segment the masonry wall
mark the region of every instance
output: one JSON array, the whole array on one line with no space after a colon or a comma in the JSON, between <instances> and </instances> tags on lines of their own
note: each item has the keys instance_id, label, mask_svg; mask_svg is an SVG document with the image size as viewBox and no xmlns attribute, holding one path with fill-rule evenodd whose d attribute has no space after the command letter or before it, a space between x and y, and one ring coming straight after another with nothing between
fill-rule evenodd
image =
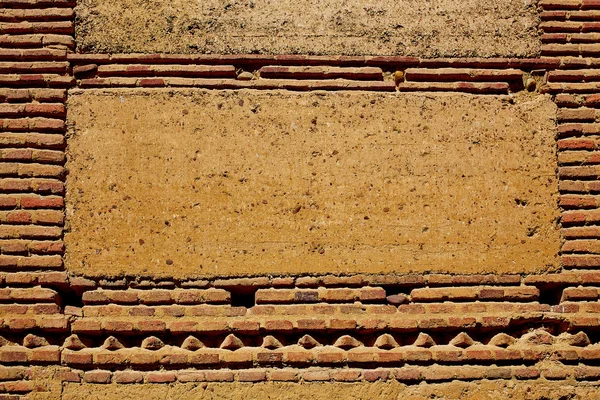
<instances>
[{"instance_id":1,"label":"masonry wall","mask_svg":"<svg viewBox=\"0 0 600 400\"><path fill-rule=\"evenodd\" d=\"M136 1L0 0L0 399L233 398L514 398L535 399L600 398L600 312L599 144L600 3L595 0L416 2L187 2L149 3Z\"/></svg>"}]
</instances>

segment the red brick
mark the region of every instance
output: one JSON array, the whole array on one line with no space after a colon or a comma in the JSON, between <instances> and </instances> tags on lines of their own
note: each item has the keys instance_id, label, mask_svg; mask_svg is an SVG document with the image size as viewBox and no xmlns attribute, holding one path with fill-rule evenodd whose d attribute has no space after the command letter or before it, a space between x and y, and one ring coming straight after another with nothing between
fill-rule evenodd
<instances>
[{"instance_id":1,"label":"red brick","mask_svg":"<svg viewBox=\"0 0 600 400\"><path fill-rule=\"evenodd\" d=\"M46 346L33 349L30 354L29 361L33 363L56 363L60 362L61 356L61 352L59 346Z\"/></svg>"},{"instance_id":2,"label":"red brick","mask_svg":"<svg viewBox=\"0 0 600 400\"><path fill-rule=\"evenodd\" d=\"M100 370L94 370L92 371L86 371L83 377L84 381L88 383L94 383L105 384L110 383L112 375L110 371Z\"/></svg>"},{"instance_id":3,"label":"red brick","mask_svg":"<svg viewBox=\"0 0 600 400\"><path fill-rule=\"evenodd\" d=\"M269 374L269 380L274 381L297 381L298 379L298 372L297 370L287 369L274 369L276 370L271 370Z\"/></svg>"},{"instance_id":4,"label":"red brick","mask_svg":"<svg viewBox=\"0 0 600 400\"><path fill-rule=\"evenodd\" d=\"M26 349L19 346L6 346L1 348L0 349L0 362L5 363L23 363L27 362L29 350Z\"/></svg>"},{"instance_id":5,"label":"red brick","mask_svg":"<svg viewBox=\"0 0 600 400\"><path fill-rule=\"evenodd\" d=\"M171 383L176 381L176 374L173 372L150 372L146 374L146 379L148 383Z\"/></svg>"},{"instance_id":6,"label":"red brick","mask_svg":"<svg viewBox=\"0 0 600 400\"><path fill-rule=\"evenodd\" d=\"M198 364L202 365L213 364L219 364L219 353L208 353L197 351L190 355L189 360L190 364Z\"/></svg>"},{"instance_id":7,"label":"red brick","mask_svg":"<svg viewBox=\"0 0 600 400\"><path fill-rule=\"evenodd\" d=\"M258 382L265 381L266 379L266 371L262 370L243 370L238 372L238 380L242 382Z\"/></svg>"},{"instance_id":8,"label":"red brick","mask_svg":"<svg viewBox=\"0 0 600 400\"><path fill-rule=\"evenodd\" d=\"M304 381L329 381L330 379L330 371L328 370L320 370L314 371L310 370L306 370L302 372L302 377Z\"/></svg>"},{"instance_id":9,"label":"red brick","mask_svg":"<svg viewBox=\"0 0 600 400\"><path fill-rule=\"evenodd\" d=\"M143 375L141 372L133 371L117 371L113 373L113 381L116 383L122 384L139 383L143 382Z\"/></svg>"},{"instance_id":10,"label":"red brick","mask_svg":"<svg viewBox=\"0 0 600 400\"><path fill-rule=\"evenodd\" d=\"M423 376L420 370L416 368L404 367L406 368L401 368L393 370L394 377L399 381L403 382L408 381L418 381L423 379Z\"/></svg>"},{"instance_id":11,"label":"red brick","mask_svg":"<svg viewBox=\"0 0 600 400\"><path fill-rule=\"evenodd\" d=\"M513 369L513 375L518 379L535 379L539 378L540 374L540 372L537 368L533 367L517 367Z\"/></svg>"},{"instance_id":12,"label":"red brick","mask_svg":"<svg viewBox=\"0 0 600 400\"><path fill-rule=\"evenodd\" d=\"M234 374L232 371L224 370L208 370L204 372L207 381L216 382L232 382L234 379Z\"/></svg>"},{"instance_id":13,"label":"red brick","mask_svg":"<svg viewBox=\"0 0 600 400\"><path fill-rule=\"evenodd\" d=\"M93 357L92 353L87 353L67 351L62 351L62 361L68 365L91 365L93 362Z\"/></svg>"},{"instance_id":14,"label":"red brick","mask_svg":"<svg viewBox=\"0 0 600 400\"><path fill-rule=\"evenodd\" d=\"M67 382L80 383L82 378L81 379L81 375L79 372L71 371L58 371L55 375L55 379L59 380L61 382Z\"/></svg>"}]
</instances>

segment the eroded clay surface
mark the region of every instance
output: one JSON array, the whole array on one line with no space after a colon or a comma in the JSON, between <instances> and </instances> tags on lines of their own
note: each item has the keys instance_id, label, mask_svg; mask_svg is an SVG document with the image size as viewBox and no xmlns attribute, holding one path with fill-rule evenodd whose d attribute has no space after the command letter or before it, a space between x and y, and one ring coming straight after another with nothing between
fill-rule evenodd
<instances>
[{"instance_id":1,"label":"eroded clay surface","mask_svg":"<svg viewBox=\"0 0 600 400\"><path fill-rule=\"evenodd\" d=\"M291 274L314 273L402 273L431 271L455 273L506 273L539 272L557 267L560 242L556 222L558 216L555 147L555 106L547 96L515 100L493 96L354 93L347 92L300 94L287 92L225 91L157 91L118 90L74 92L69 96L68 119L72 127L68 143L66 265L69 271L95 275L118 274L153 274L160 276Z\"/></svg>"},{"instance_id":2,"label":"eroded clay surface","mask_svg":"<svg viewBox=\"0 0 600 400\"><path fill-rule=\"evenodd\" d=\"M528 0L441 0L437 1L423 0L386 2L382 1L344 0L312 0L299 3L293 0L210 1L180 0L150 2L143 0L84 0L78 2L76 32L79 52L160 52L183 53L280 53L370 55L410 55L426 57L497 56L532 56L539 53L540 43L537 32L538 18L535 2Z\"/></svg>"},{"instance_id":3,"label":"eroded clay surface","mask_svg":"<svg viewBox=\"0 0 600 400\"><path fill-rule=\"evenodd\" d=\"M485 380L478 382L455 382L436 384L423 384L407 386L396 382L354 383L263 383L183 384L161 385L154 384L136 385L113 385L67 384L63 392L63 400L105 400L118 398L124 400L136 400L142 397L149 400L178 399L184 400L199 399L228 399L232 400L251 399L298 399L309 398L317 400L427 400L431 399L482 400L497 400L510 398L528 400L595 399L598 393L598 385L594 383L572 382L558 382L538 380L534 382L524 381Z\"/></svg>"}]
</instances>

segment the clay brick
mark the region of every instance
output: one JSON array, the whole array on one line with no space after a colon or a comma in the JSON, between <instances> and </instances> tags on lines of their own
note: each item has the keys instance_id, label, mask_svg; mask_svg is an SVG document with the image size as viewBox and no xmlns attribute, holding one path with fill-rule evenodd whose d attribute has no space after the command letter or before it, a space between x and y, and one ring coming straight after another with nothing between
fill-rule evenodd
<instances>
[{"instance_id":1,"label":"clay brick","mask_svg":"<svg viewBox=\"0 0 600 400\"><path fill-rule=\"evenodd\" d=\"M330 379L330 371L328 370L319 370L313 371L311 370L307 370L302 372L302 376L303 380L308 382L317 381L329 381Z\"/></svg>"},{"instance_id":2,"label":"clay brick","mask_svg":"<svg viewBox=\"0 0 600 400\"><path fill-rule=\"evenodd\" d=\"M243 321L234 321L230 324L231 328L233 331L237 331L245 333L258 333L260 329L260 323L255 321L245 321L241 320Z\"/></svg>"},{"instance_id":3,"label":"clay brick","mask_svg":"<svg viewBox=\"0 0 600 400\"><path fill-rule=\"evenodd\" d=\"M198 322L194 321L175 321L168 324L168 330L173 333L178 333L195 332L199 330L198 326Z\"/></svg>"},{"instance_id":4,"label":"clay brick","mask_svg":"<svg viewBox=\"0 0 600 400\"><path fill-rule=\"evenodd\" d=\"M212 382L233 382L234 378L234 374L232 371L222 370L208 370L204 372L206 380Z\"/></svg>"},{"instance_id":5,"label":"clay brick","mask_svg":"<svg viewBox=\"0 0 600 400\"><path fill-rule=\"evenodd\" d=\"M415 368L405 367L406 368L401 368L393 370L393 374L395 378L399 381L404 382L409 382L422 380L424 378L422 373L420 369Z\"/></svg>"},{"instance_id":6,"label":"clay brick","mask_svg":"<svg viewBox=\"0 0 600 400\"><path fill-rule=\"evenodd\" d=\"M312 362L314 358L314 354L309 351L291 351L284 353L284 358L288 363L297 364L304 364Z\"/></svg>"},{"instance_id":7,"label":"clay brick","mask_svg":"<svg viewBox=\"0 0 600 400\"><path fill-rule=\"evenodd\" d=\"M43 346L32 350L28 358L31 363L58 363L61 358L61 349L57 346Z\"/></svg>"},{"instance_id":8,"label":"clay brick","mask_svg":"<svg viewBox=\"0 0 600 400\"><path fill-rule=\"evenodd\" d=\"M142 332L163 333L166 329L166 324L164 321L156 320L143 320L141 321L137 321L135 325L135 329Z\"/></svg>"},{"instance_id":9,"label":"clay brick","mask_svg":"<svg viewBox=\"0 0 600 400\"><path fill-rule=\"evenodd\" d=\"M536 379L540 377L540 372L537 368L533 367L518 367L513 369L513 374L515 378L520 379Z\"/></svg>"},{"instance_id":10,"label":"clay brick","mask_svg":"<svg viewBox=\"0 0 600 400\"><path fill-rule=\"evenodd\" d=\"M61 383L64 382L80 383L82 378L80 373L79 372L71 371L57 371L55 375L55 379L59 380Z\"/></svg>"},{"instance_id":11,"label":"clay brick","mask_svg":"<svg viewBox=\"0 0 600 400\"><path fill-rule=\"evenodd\" d=\"M271 370L269 373L269 381L283 381L294 382L298 380L298 371L290 369L283 369L279 370Z\"/></svg>"},{"instance_id":12,"label":"clay brick","mask_svg":"<svg viewBox=\"0 0 600 400\"><path fill-rule=\"evenodd\" d=\"M179 371L175 374L177 375L177 380L180 382L201 382L206 380L205 372L201 371Z\"/></svg>"},{"instance_id":13,"label":"clay brick","mask_svg":"<svg viewBox=\"0 0 600 400\"><path fill-rule=\"evenodd\" d=\"M111 371L101 370L94 370L92 371L86 371L83 376L83 378L86 383L90 383L105 384L110 383L112 375Z\"/></svg>"},{"instance_id":14,"label":"clay brick","mask_svg":"<svg viewBox=\"0 0 600 400\"><path fill-rule=\"evenodd\" d=\"M243 370L238 372L238 380L241 382L258 382L265 381L266 379L266 371L264 370Z\"/></svg>"},{"instance_id":15,"label":"clay brick","mask_svg":"<svg viewBox=\"0 0 600 400\"><path fill-rule=\"evenodd\" d=\"M328 329L333 330L348 330L355 329L357 324L358 323L354 320L350 319L330 319L328 322Z\"/></svg>"},{"instance_id":16,"label":"clay brick","mask_svg":"<svg viewBox=\"0 0 600 400\"><path fill-rule=\"evenodd\" d=\"M62 361L68 365L91 365L93 362L93 353L87 353L67 351L62 351Z\"/></svg>"},{"instance_id":17,"label":"clay brick","mask_svg":"<svg viewBox=\"0 0 600 400\"><path fill-rule=\"evenodd\" d=\"M176 381L176 374L173 372L150 372L146 374L146 381L149 383L171 383Z\"/></svg>"},{"instance_id":18,"label":"clay brick","mask_svg":"<svg viewBox=\"0 0 600 400\"><path fill-rule=\"evenodd\" d=\"M318 364L331 364L340 363L344 361L345 355L343 351L324 351L316 354L316 360Z\"/></svg>"},{"instance_id":19,"label":"clay brick","mask_svg":"<svg viewBox=\"0 0 600 400\"><path fill-rule=\"evenodd\" d=\"M256 304L281 303L290 303L294 302L297 291L293 289L258 289L255 295L255 300Z\"/></svg>"},{"instance_id":20,"label":"clay brick","mask_svg":"<svg viewBox=\"0 0 600 400\"><path fill-rule=\"evenodd\" d=\"M28 356L29 350L23 347L19 346L7 346L0 348L0 362L5 363L26 363L28 360Z\"/></svg>"},{"instance_id":21,"label":"clay brick","mask_svg":"<svg viewBox=\"0 0 600 400\"><path fill-rule=\"evenodd\" d=\"M117 371L113 373L113 382L120 384L124 384L139 383L143 382L144 378L142 372L132 371Z\"/></svg>"},{"instance_id":22,"label":"clay brick","mask_svg":"<svg viewBox=\"0 0 600 400\"><path fill-rule=\"evenodd\" d=\"M100 334L102 331L100 321L90 320L84 319L80 319L72 322L72 331L75 333Z\"/></svg>"},{"instance_id":23,"label":"clay brick","mask_svg":"<svg viewBox=\"0 0 600 400\"><path fill-rule=\"evenodd\" d=\"M212 353L202 352L196 351L194 354L190 355L189 360L190 364L197 364L201 365L214 364L219 364L219 353Z\"/></svg>"},{"instance_id":24,"label":"clay brick","mask_svg":"<svg viewBox=\"0 0 600 400\"><path fill-rule=\"evenodd\" d=\"M151 290L144 290L138 292L138 297L141 303L150 305L157 304L170 304L172 300L171 299L171 295L170 291L166 290L156 289Z\"/></svg>"},{"instance_id":25,"label":"clay brick","mask_svg":"<svg viewBox=\"0 0 600 400\"><path fill-rule=\"evenodd\" d=\"M325 330L326 328L326 321L321 319L301 319L297 320L297 329L300 330Z\"/></svg>"}]
</instances>

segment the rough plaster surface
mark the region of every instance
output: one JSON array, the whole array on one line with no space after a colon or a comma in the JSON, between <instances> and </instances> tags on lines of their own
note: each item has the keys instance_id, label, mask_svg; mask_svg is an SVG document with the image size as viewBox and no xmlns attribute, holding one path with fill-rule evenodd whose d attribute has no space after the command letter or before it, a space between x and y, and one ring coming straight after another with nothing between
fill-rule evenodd
<instances>
[{"instance_id":1,"label":"rough plaster surface","mask_svg":"<svg viewBox=\"0 0 600 400\"><path fill-rule=\"evenodd\" d=\"M142 397L148 400L157 400L226 399L230 400L247 399L300 399L309 398L315 400L428 400L432 399L489 400L511 399L532 400L600 399L597 384L576 382L562 382L540 381L533 382L505 381L482 381L473 383L463 382L454 382L439 384L424 384L408 386L396 382L358 383L261 383L257 384L239 383L198 385L186 384L158 385L154 384L138 385L94 385L68 384L64 387L62 400L105 400L118 398L122 400L137 400Z\"/></svg>"},{"instance_id":2,"label":"rough plaster surface","mask_svg":"<svg viewBox=\"0 0 600 400\"><path fill-rule=\"evenodd\" d=\"M301 5L295 0L208 1L182 0L151 2L144 0L84 0L78 2L76 31L79 51L88 52L160 52L183 53L281 53L375 55L412 55L425 57L498 56L533 56L539 52L540 42L537 33L538 18L535 1L527 0L421 0L388 2L379 0L317 0L303 1Z\"/></svg>"},{"instance_id":3,"label":"rough plaster surface","mask_svg":"<svg viewBox=\"0 0 600 400\"><path fill-rule=\"evenodd\" d=\"M555 147L555 106L547 96L513 100L493 96L350 93L299 94L287 92L168 91L159 89L144 92L123 90L74 92L69 96L68 119L72 127L68 144L66 267L73 272L89 274L154 274L158 276L234 275L325 273L402 273L432 271L456 273L504 273L539 272L556 267L560 242L556 222L558 216Z\"/></svg>"}]
</instances>

